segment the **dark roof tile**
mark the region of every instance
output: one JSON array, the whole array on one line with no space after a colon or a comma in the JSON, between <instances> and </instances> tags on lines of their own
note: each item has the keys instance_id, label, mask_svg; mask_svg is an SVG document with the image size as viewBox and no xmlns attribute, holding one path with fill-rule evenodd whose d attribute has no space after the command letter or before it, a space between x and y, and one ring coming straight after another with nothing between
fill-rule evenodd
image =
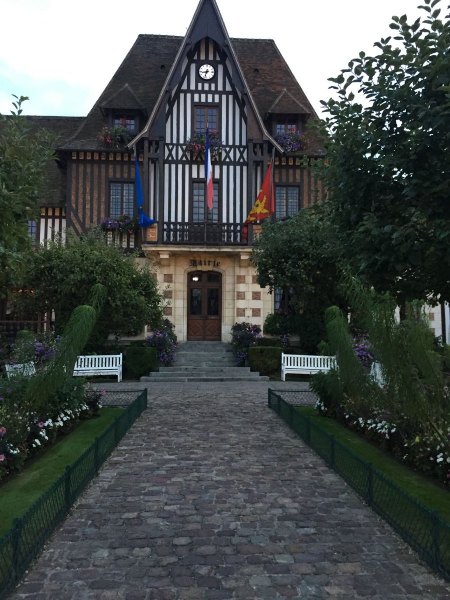
<instances>
[{"instance_id":1,"label":"dark roof tile","mask_svg":"<svg viewBox=\"0 0 450 600\"><path fill-rule=\"evenodd\" d=\"M117 102L116 108L136 108L138 104L145 109L146 113L150 114L158 98L183 39L183 37L147 34L140 34L136 41L75 135L61 147L65 149L99 149L98 135L104 123L102 108L112 107L112 101ZM272 39L246 39L236 38L231 40L240 65L261 117L265 119L278 100L282 105L273 109L277 112L285 108L292 112L315 116L314 110Z\"/></svg>"}]
</instances>

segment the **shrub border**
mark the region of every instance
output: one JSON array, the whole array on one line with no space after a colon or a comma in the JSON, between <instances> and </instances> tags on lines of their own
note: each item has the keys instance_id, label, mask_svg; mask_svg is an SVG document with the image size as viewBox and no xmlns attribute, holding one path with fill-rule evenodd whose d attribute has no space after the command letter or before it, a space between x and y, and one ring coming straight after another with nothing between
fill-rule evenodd
<instances>
[{"instance_id":1,"label":"shrub border","mask_svg":"<svg viewBox=\"0 0 450 600\"><path fill-rule=\"evenodd\" d=\"M0 598L4 598L20 580L32 561L37 557L49 537L69 512L74 502L84 489L97 474L101 466L136 420L147 407L147 390L143 390L136 398L72 465L66 467L65 472L51 486L27 511L23 516L14 520L12 528L0 539Z\"/></svg>"},{"instance_id":2,"label":"shrub border","mask_svg":"<svg viewBox=\"0 0 450 600\"><path fill-rule=\"evenodd\" d=\"M295 406L285 401L275 390L268 388L268 406L273 410L337 473L363 498L365 502L387 522L419 555L429 566L450 581L450 523L446 522L435 512L430 510L397 486L394 482L349 449L308 417L297 410Z\"/></svg>"}]
</instances>

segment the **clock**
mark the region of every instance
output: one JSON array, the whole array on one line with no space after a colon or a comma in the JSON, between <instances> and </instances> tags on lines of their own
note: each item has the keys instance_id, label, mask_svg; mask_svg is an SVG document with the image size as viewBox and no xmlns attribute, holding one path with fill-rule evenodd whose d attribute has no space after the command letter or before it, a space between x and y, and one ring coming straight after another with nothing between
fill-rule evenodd
<instances>
[{"instance_id":1,"label":"clock","mask_svg":"<svg viewBox=\"0 0 450 600\"><path fill-rule=\"evenodd\" d=\"M198 73L199 72L200 77L205 80L209 80L213 78L215 74L215 69L212 65L208 64L204 64L199 67Z\"/></svg>"}]
</instances>

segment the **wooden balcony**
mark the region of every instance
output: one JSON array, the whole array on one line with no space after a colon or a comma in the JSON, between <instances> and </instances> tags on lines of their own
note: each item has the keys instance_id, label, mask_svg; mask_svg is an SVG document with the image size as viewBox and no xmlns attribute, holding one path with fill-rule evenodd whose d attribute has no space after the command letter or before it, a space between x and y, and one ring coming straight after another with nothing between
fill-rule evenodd
<instances>
[{"instance_id":1,"label":"wooden balcony","mask_svg":"<svg viewBox=\"0 0 450 600\"><path fill-rule=\"evenodd\" d=\"M168 244L228 246L232 245L237 246L248 246L247 236L243 234L243 223L198 223L164 222L161 243Z\"/></svg>"},{"instance_id":2,"label":"wooden balcony","mask_svg":"<svg viewBox=\"0 0 450 600\"><path fill-rule=\"evenodd\" d=\"M138 246L138 233L133 230L126 232L116 230L106 231L104 233L107 244L115 246L121 248L126 251L134 251Z\"/></svg>"},{"instance_id":3,"label":"wooden balcony","mask_svg":"<svg viewBox=\"0 0 450 600\"><path fill-rule=\"evenodd\" d=\"M50 323L44 318L36 320L12 320L6 319L0 320L0 336L9 344L13 344L18 333L23 330L27 330L37 334L50 330Z\"/></svg>"}]
</instances>

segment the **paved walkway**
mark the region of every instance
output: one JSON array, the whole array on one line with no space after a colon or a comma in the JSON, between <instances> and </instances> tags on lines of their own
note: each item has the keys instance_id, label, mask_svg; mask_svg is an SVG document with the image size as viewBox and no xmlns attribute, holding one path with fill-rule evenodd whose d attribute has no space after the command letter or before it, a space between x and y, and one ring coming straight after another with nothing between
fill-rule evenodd
<instances>
[{"instance_id":1,"label":"paved walkway","mask_svg":"<svg viewBox=\"0 0 450 600\"><path fill-rule=\"evenodd\" d=\"M450 587L428 570L396 535L266 406L268 382L236 384L153 384L149 391L149 407L121 443L16 592L13 598L69 600L275 599L294 598L303 599L450 600ZM295 385L278 383L279 387L292 389ZM129 383L124 388L143 386Z\"/></svg>"}]
</instances>

